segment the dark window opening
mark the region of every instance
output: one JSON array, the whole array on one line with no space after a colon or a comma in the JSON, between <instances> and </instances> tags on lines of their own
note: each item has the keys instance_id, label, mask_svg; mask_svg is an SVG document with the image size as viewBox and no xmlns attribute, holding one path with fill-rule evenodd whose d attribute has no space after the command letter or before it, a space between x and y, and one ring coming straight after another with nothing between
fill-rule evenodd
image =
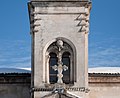
<instances>
[{"instance_id":1,"label":"dark window opening","mask_svg":"<svg viewBox=\"0 0 120 98\"><path fill-rule=\"evenodd\" d=\"M52 84L57 83L58 78L57 77L58 71L55 71L52 67L52 66L57 65L58 67L57 61L58 63L58 59L56 53L53 53L53 52L48 55L50 56L49 63L49 75L50 83ZM65 64L68 68L68 70L64 71L63 72L63 77L62 80L63 78L63 83L70 84L71 83L70 80L70 53L68 52L64 52L62 56L62 61L64 66Z\"/></svg>"},{"instance_id":2,"label":"dark window opening","mask_svg":"<svg viewBox=\"0 0 120 98\"><path fill-rule=\"evenodd\" d=\"M62 59L63 65L65 65L69 68L67 69L69 70L63 71L63 81L64 83L69 84L70 82L70 53L69 52L65 52L64 54L63 52Z\"/></svg>"},{"instance_id":3,"label":"dark window opening","mask_svg":"<svg viewBox=\"0 0 120 98\"><path fill-rule=\"evenodd\" d=\"M57 74L58 72L53 69L52 70L52 66L57 65L58 59L57 60L57 55L54 53L50 53L49 56L50 56L49 63L49 75L50 83L53 83L51 84L56 83L57 83Z\"/></svg>"}]
</instances>

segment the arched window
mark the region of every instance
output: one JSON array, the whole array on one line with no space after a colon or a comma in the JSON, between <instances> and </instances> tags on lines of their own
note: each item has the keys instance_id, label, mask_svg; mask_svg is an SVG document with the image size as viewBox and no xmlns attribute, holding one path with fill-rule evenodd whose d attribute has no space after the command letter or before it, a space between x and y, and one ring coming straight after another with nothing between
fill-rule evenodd
<instances>
[{"instance_id":1,"label":"arched window","mask_svg":"<svg viewBox=\"0 0 120 98\"><path fill-rule=\"evenodd\" d=\"M57 59L57 55L56 54L52 52L52 53L49 54L50 57L49 62L49 77L50 83L56 83L57 81L57 71L54 71L52 68L52 66L57 65L58 60Z\"/></svg>"},{"instance_id":2,"label":"arched window","mask_svg":"<svg viewBox=\"0 0 120 98\"><path fill-rule=\"evenodd\" d=\"M59 64L60 57L61 57L62 65L63 66L65 65L69 68L65 71L64 69L62 73L63 75L63 79L62 77L63 83L68 84L74 84L74 83L76 80L76 68L75 59L76 61L75 56L75 48L73 46L75 45L71 44L72 46L72 47L66 42L65 41L60 39L62 42L61 44L60 42L58 46L58 41L59 39L55 41L51 44L50 45L47 49L46 54L46 67L44 68L48 68L45 70L49 70L45 73L47 73L46 76L46 83L48 83L52 84L57 83L58 78L57 76L58 72L57 68L56 70L54 69L55 65L58 66ZM63 45L64 46L59 46L59 45ZM61 50L58 49L61 48Z\"/></svg>"}]
</instances>

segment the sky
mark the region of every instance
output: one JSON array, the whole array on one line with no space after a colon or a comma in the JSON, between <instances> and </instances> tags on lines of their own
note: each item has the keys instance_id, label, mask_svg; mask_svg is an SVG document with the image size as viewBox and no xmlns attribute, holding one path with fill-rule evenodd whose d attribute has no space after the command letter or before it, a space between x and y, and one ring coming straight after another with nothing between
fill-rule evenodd
<instances>
[{"instance_id":1,"label":"sky","mask_svg":"<svg viewBox=\"0 0 120 98\"><path fill-rule=\"evenodd\" d=\"M27 5L28 0L1 0L0 11L0 68L30 68L31 66L31 40L29 22L28 10ZM89 42L89 67L120 67L120 12L120 8L119 3L120 5L120 0L115 0L113 3L113 0L92 0L92 7L90 19L90 23Z\"/></svg>"}]
</instances>

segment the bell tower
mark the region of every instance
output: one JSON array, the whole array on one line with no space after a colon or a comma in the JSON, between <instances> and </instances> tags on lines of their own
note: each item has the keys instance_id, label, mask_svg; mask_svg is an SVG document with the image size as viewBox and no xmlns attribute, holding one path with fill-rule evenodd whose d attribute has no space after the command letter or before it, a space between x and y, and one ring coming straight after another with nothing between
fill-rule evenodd
<instances>
[{"instance_id":1,"label":"bell tower","mask_svg":"<svg viewBox=\"0 0 120 98\"><path fill-rule=\"evenodd\" d=\"M31 67L32 65L31 84L31 98L79 98L88 98L88 93L89 89L88 84L88 41L89 23L89 19L91 7L91 0L31 0L28 4L29 13L30 21L30 26L32 41L32 62Z\"/></svg>"}]
</instances>

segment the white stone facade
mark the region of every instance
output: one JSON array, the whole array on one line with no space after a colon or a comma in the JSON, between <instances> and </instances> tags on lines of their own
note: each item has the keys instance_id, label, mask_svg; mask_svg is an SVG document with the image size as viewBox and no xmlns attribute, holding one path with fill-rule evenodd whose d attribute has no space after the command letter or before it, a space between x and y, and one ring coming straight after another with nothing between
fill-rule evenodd
<instances>
[{"instance_id":1,"label":"white stone facade","mask_svg":"<svg viewBox=\"0 0 120 98\"><path fill-rule=\"evenodd\" d=\"M31 0L31 2L27 5L29 6L30 20L31 25L32 45L32 86L33 90L37 88L40 89L50 89L55 86L54 85L49 83L49 64L45 63L47 62L47 57L46 59L47 54L47 50L50 45L60 39L67 43L72 47L74 55L74 59L73 59L75 63L71 66L75 66L73 70L73 76L75 79L73 84L71 85L67 84L66 87L68 91L73 93L74 94L83 98L87 98L84 96L88 95L86 93L88 89L88 42L89 22L89 17L91 6L91 2L87 1L89 0L75 1L47 1L35 0ZM38 92L34 91L33 95L31 95L35 97L33 98L38 98L42 97L47 94L52 92L51 90L46 92L39 90Z\"/></svg>"}]
</instances>

